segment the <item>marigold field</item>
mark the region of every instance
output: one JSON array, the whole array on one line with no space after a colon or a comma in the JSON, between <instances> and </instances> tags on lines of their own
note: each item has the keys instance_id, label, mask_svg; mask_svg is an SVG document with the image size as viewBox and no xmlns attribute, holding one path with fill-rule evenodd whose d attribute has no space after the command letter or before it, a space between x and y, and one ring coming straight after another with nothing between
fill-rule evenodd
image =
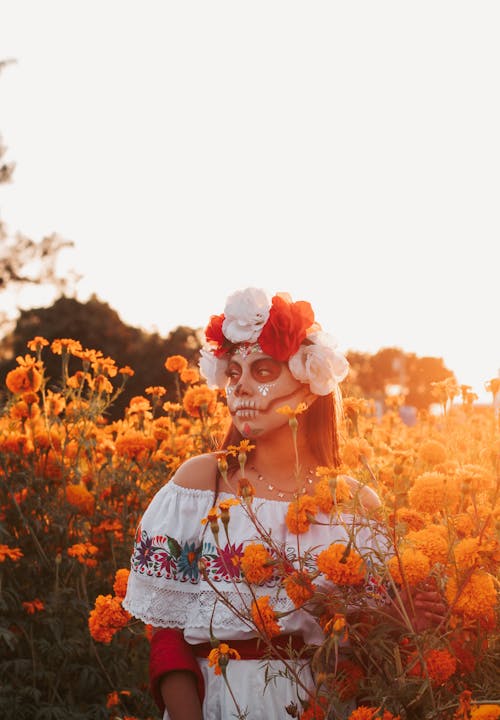
<instances>
[{"instance_id":1,"label":"marigold field","mask_svg":"<svg viewBox=\"0 0 500 720\"><path fill-rule=\"evenodd\" d=\"M83 349L77 340L34 338L8 375L0 415L0 717L6 720L153 720L160 717L149 693L147 673L150 629L129 616L122 606L138 520L152 497L188 456L215 449L229 422L223 397L202 383L197 370L178 355L165 360L165 373L175 374L177 395L169 398L164 387L147 387L142 395L131 399L122 419L109 421L106 413L134 371L93 350ZM366 571L354 548L329 548L315 557L317 568L340 587L336 605L317 617L325 632L325 643L315 654L318 697L289 712L302 720L339 717L350 698L357 697L359 706L349 714L350 720L492 720L500 718L499 562L500 558L500 420L493 407L475 406L473 398L447 382L434 388L444 410L441 414L420 413L414 425L404 424L398 411L402 398L387 398L384 414L376 413L372 401L359 397L345 397L341 468L322 468L314 497L303 498L291 509L289 529L299 535L320 509L335 513L344 502L342 476L347 474L376 490L383 501L376 518L395 551L377 559L371 571L372 587L386 587L396 607L401 592L425 582L437 589L448 607L447 619L436 629L419 631L403 613L399 632L387 623L376 601L366 602ZM288 568L281 579L285 591L297 607L314 607L314 574ZM264 540L247 548L241 562L247 581L258 584L269 579L269 560L274 550ZM279 631L278 619L264 598L251 616L259 633L270 636ZM209 659L218 675L226 662L238 662L237 653L222 642ZM59 378L45 377L44 356L50 352L61 356L61 373ZM205 520L217 536L220 519L231 517L228 502ZM350 656L335 662L339 640L350 638ZM354 621L344 610L354 603L359 610ZM300 431L300 413L289 412ZM495 381L488 381L493 394L500 392Z\"/></svg>"}]
</instances>

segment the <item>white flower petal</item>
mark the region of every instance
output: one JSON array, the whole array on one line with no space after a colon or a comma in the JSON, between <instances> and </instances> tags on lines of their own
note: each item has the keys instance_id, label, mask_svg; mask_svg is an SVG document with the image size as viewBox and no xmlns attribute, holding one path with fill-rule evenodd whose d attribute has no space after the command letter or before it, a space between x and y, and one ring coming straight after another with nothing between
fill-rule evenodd
<instances>
[{"instance_id":1,"label":"white flower petal","mask_svg":"<svg viewBox=\"0 0 500 720\"><path fill-rule=\"evenodd\" d=\"M258 340L263 327L268 320L271 305L271 301L268 295L264 290L255 288L248 288L244 290L237 291L228 298L224 311L224 320L222 326L222 331L225 337L232 343L239 343L243 342L254 343Z\"/></svg>"}]
</instances>

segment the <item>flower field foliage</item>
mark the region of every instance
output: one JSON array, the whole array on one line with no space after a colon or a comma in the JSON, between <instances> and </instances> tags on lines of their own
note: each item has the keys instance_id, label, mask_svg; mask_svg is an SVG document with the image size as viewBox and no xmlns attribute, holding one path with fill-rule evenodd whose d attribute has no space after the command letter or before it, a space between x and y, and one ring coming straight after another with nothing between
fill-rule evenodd
<instances>
[{"instance_id":1,"label":"flower field foliage","mask_svg":"<svg viewBox=\"0 0 500 720\"><path fill-rule=\"evenodd\" d=\"M303 693L302 707L288 707L283 716L318 720L341 717L351 720L491 720L500 718L499 545L500 512L499 493L500 426L493 408L475 406L470 394L445 381L433 388L444 412L438 416L422 412L414 426L405 425L399 417L400 398L389 398L382 418L376 415L369 399L345 397L341 468L318 468L314 495L301 496L289 505L287 523L298 539L296 557L290 558L263 528L258 528L259 539L231 558L234 580L255 587L277 582L295 607L315 616L325 633L323 645L307 648L318 685L313 696ZM6 720L156 720L159 716L149 692L147 674L150 628L130 617L120 604L125 592L133 543L140 516L153 496L188 456L216 449L229 421L222 392L210 390L182 356L167 357L164 371L175 375L176 397L168 397L163 386L148 387L130 401L121 419L111 421L107 413L133 371L71 339L47 341L37 336L6 378L7 399L0 412L0 717ZM355 511L380 540L368 557L357 545L353 531L347 546L336 542L320 553L299 543L305 529L322 518L348 525ZM445 620L434 629L416 627L402 600L412 589L423 586L437 589L449 609ZM270 657L294 658L298 650L273 646L272 638L280 632L280 618L268 596L255 593L255 602L243 611L268 648ZM227 558L231 545L231 502L218 503L203 521L220 558ZM241 474L239 495L234 498L252 516L253 489L244 477L248 442L218 455L222 476L229 461L237 459ZM368 514L348 491L345 474L377 490L382 506ZM214 638L209 663L224 678L228 663L238 662L238 651ZM60 355L61 378L46 378L44 356ZM287 409L292 432L300 432L301 408ZM209 568L201 561L199 571L209 578ZM500 391L494 381L489 381L492 393ZM359 707L347 709L354 696Z\"/></svg>"}]
</instances>

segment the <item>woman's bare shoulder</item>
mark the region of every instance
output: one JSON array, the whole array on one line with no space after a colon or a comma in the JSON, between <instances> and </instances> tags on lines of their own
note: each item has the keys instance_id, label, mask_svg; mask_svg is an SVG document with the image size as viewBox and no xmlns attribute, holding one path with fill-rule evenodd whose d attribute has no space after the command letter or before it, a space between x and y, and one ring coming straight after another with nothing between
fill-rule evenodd
<instances>
[{"instance_id":1,"label":"woman's bare shoulder","mask_svg":"<svg viewBox=\"0 0 500 720\"><path fill-rule=\"evenodd\" d=\"M214 453L206 453L187 459L176 471L173 480L176 484L187 488L205 490L213 490L215 486L215 482L217 469L217 455Z\"/></svg>"}]
</instances>

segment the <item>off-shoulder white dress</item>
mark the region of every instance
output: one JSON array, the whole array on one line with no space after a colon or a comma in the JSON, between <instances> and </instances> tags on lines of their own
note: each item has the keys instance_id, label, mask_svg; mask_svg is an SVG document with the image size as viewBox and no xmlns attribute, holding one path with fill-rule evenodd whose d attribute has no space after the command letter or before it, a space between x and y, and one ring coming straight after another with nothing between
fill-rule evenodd
<instances>
[{"instance_id":1,"label":"off-shoulder white dress","mask_svg":"<svg viewBox=\"0 0 500 720\"><path fill-rule=\"evenodd\" d=\"M239 562L246 544L262 540L243 505L235 505L230 508L229 543L221 527L218 548L209 527L201 522L214 505L214 491L187 488L177 485L174 477L158 491L145 512L137 529L126 596L122 604L133 616L153 626L183 628L186 641L192 644L210 641L210 631L222 642L255 637L255 631L217 597L220 592L234 606L248 613L253 597L241 575ZM260 525L272 535L273 541L283 549L291 564L307 550L317 553L334 542L348 542L349 528L355 528L357 550L369 557L377 538L368 522L353 524L352 516L342 516L333 521L326 515L317 518L325 525L312 525L306 533L296 535L289 532L285 520L289 502L254 498L252 506ZM235 660L229 662L227 676L241 711L247 713L246 720L284 720L290 716L284 708L295 701L299 706L297 694L305 695L290 678L279 674L283 669L279 661L259 660ZM321 644L324 638L321 628L310 614L302 609L297 610L274 579L252 588L257 597L267 595L275 610L280 613L294 611L279 620L284 633L301 634L307 644ZM204 720L228 720L239 716L223 677L216 675L206 659L200 657L199 662L205 681ZM309 687L313 686L308 666L304 661L301 665L301 678ZM200 575L198 564L200 558L205 562L209 582ZM235 496L222 492L218 496L219 501ZM164 720L169 720L165 710Z\"/></svg>"}]
</instances>

